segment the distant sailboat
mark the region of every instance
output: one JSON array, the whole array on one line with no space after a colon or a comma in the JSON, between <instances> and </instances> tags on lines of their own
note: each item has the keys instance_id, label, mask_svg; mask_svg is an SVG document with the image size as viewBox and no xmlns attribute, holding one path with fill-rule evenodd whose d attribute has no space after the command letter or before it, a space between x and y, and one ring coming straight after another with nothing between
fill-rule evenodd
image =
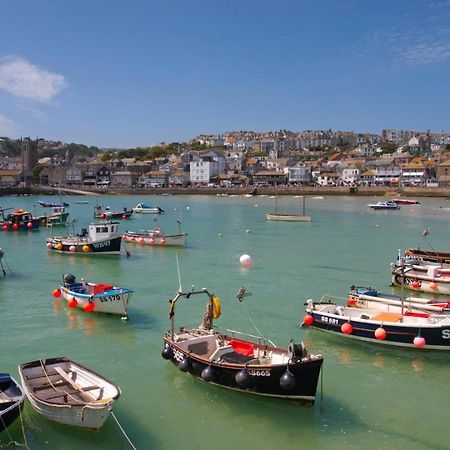
<instances>
[{"instance_id":1,"label":"distant sailboat","mask_svg":"<svg viewBox=\"0 0 450 450\"><path fill-rule=\"evenodd\" d=\"M278 196L276 196L275 201L275 209L273 213L266 214L266 219L274 221L281 221L304 222L311 222L313 218L309 215L305 215L305 196L302 196L302 214L281 214L277 212L278 200Z\"/></svg>"}]
</instances>

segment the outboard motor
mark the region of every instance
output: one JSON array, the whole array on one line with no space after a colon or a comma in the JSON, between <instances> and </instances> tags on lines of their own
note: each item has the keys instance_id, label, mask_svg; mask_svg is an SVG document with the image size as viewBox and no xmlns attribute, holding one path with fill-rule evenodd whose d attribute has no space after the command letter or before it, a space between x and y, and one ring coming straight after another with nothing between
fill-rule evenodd
<instances>
[{"instance_id":1,"label":"outboard motor","mask_svg":"<svg viewBox=\"0 0 450 450\"><path fill-rule=\"evenodd\" d=\"M76 282L76 277L72 274L69 273L64 275L63 280L65 286L68 287Z\"/></svg>"},{"instance_id":2,"label":"outboard motor","mask_svg":"<svg viewBox=\"0 0 450 450\"><path fill-rule=\"evenodd\" d=\"M291 341L288 347L288 352L291 359L294 362L298 361L307 356L307 350L303 343L297 344L292 340Z\"/></svg>"}]
</instances>

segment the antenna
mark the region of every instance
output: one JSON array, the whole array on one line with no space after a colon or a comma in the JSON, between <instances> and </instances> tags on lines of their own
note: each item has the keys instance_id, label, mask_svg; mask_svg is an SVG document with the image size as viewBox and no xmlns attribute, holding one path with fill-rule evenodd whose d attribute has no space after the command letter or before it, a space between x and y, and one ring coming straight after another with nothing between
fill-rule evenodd
<instances>
[{"instance_id":1,"label":"antenna","mask_svg":"<svg viewBox=\"0 0 450 450\"><path fill-rule=\"evenodd\" d=\"M176 258L177 268L179 284L179 293L183 292L182 291L181 277L180 272L179 262L178 257L178 253L176 253Z\"/></svg>"}]
</instances>

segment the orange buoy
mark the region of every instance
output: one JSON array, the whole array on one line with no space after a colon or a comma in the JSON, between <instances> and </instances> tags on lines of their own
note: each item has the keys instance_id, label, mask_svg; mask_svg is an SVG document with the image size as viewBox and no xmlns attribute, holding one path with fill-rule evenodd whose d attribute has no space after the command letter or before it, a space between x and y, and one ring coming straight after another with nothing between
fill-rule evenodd
<instances>
[{"instance_id":1,"label":"orange buoy","mask_svg":"<svg viewBox=\"0 0 450 450\"><path fill-rule=\"evenodd\" d=\"M382 327L380 327L376 329L374 333L375 334L375 338L379 340L383 340L385 339L387 334L386 330Z\"/></svg>"},{"instance_id":2,"label":"orange buoy","mask_svg":"<svg viewBox=\"0 0 450 450\"><path fill-rule=\"evenodd\" d=\"M423 348L426 344L425 338L419 335L414 338L413 343L416 348Z\"/></svg>"},{"instance_id":3,"label":"orange buoy","mask_svg":"<svg viewBox=\"0 0 450 450\"><path fill-rule=\"evenodd\" d=\"M341 329L342 333L345 334L351 334L353 330L353 328L350 322L345 322L347 323L342 324Z\"/></svg>"},{"instance_id":4,"label":"orange buoy","mask_svg":"<svg viewBox=\"0 0 450 450\"><path fill-rule=\"evenodd\" d=\"M83 306L83 310L86 312L92 312L94 310L95 306L96 305L92 302L88 302Z\"/></svg>"},{"instance_id":5,"label":"orange buoy","mask_svg":"<svg viewBox=\"0 0 450 450\"><path fill-rule=\"evenodd\" d=\"M313 315L309 314L305 315L305 316L303 320L303 323L308 326L312 325L314 323L314 319Z\"/></svg>"},{"instance_id":6,"label":"orange buoy","mask_svg":"<svg viewBox=\"0 0 450 450\"><path fill-rule=\"evenodd\" d=\"M53 297L55 298L59 298L61 296L61 292L60 289L55 289L52 293Z\"/></svg>"}]
</instances>

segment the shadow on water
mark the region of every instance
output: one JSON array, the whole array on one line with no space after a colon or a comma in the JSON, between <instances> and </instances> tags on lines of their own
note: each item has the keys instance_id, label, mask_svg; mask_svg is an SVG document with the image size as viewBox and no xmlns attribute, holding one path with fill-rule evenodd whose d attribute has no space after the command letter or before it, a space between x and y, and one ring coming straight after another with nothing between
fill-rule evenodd
<instances>
[{"instance_id":1,"label":"shadow on water","mask_svg":"<svg viewBox=\"0 0 450 450\"><path fill-rule=\"evenodd\" d=\"M132 447L112 416L109 417L101 429L97 431L79 428L58 423L49 420L35 411L27 401L22 416L26 439L30 449L64 449L68 438L74 443L75 448L87 450L94 449L128 450ZM131 442L139 448L146 448L150 449L163 448L162 443L157 441L150 430L139 428L129 413L120 405L121 399L115 404L113 412ZM24 439L20 417L8 431L17 442L23 443ZM1 448L9 442L8 436L3 433L0 440ZM146 435L145 447L136 441L136 437Z\"/></svg>"},{"instance_id":2,"label":"shadow on water","mask_svg":"<svg viewBox=\"0 0 450 450\"><path fill-rule=\"evenodd\" d=\"M260 440L264 448L288 448L285 443L291 443L293 448L298 448L298 437L302 436L303 448L311 448L320 444L317 440L317 433L325 433L334 434L345 428L348 433L364 426L356 415L349 410L334 397L325 394L321 400L320 381L315 405L306 405L293 401L281 399L273 399L246 393L237 392L209 384L182 372L171 363L168 363L163 381L171 385L178 403L189 402L186 408L197 411L200 417L209 417L216 415L216 420L226 422L228 429L235 429L237 434L242 434L242 440L247 441L250 435L255 440L254 445ZM310 432L313 428L317 432Z\"/></svg>"}]
</instances>

